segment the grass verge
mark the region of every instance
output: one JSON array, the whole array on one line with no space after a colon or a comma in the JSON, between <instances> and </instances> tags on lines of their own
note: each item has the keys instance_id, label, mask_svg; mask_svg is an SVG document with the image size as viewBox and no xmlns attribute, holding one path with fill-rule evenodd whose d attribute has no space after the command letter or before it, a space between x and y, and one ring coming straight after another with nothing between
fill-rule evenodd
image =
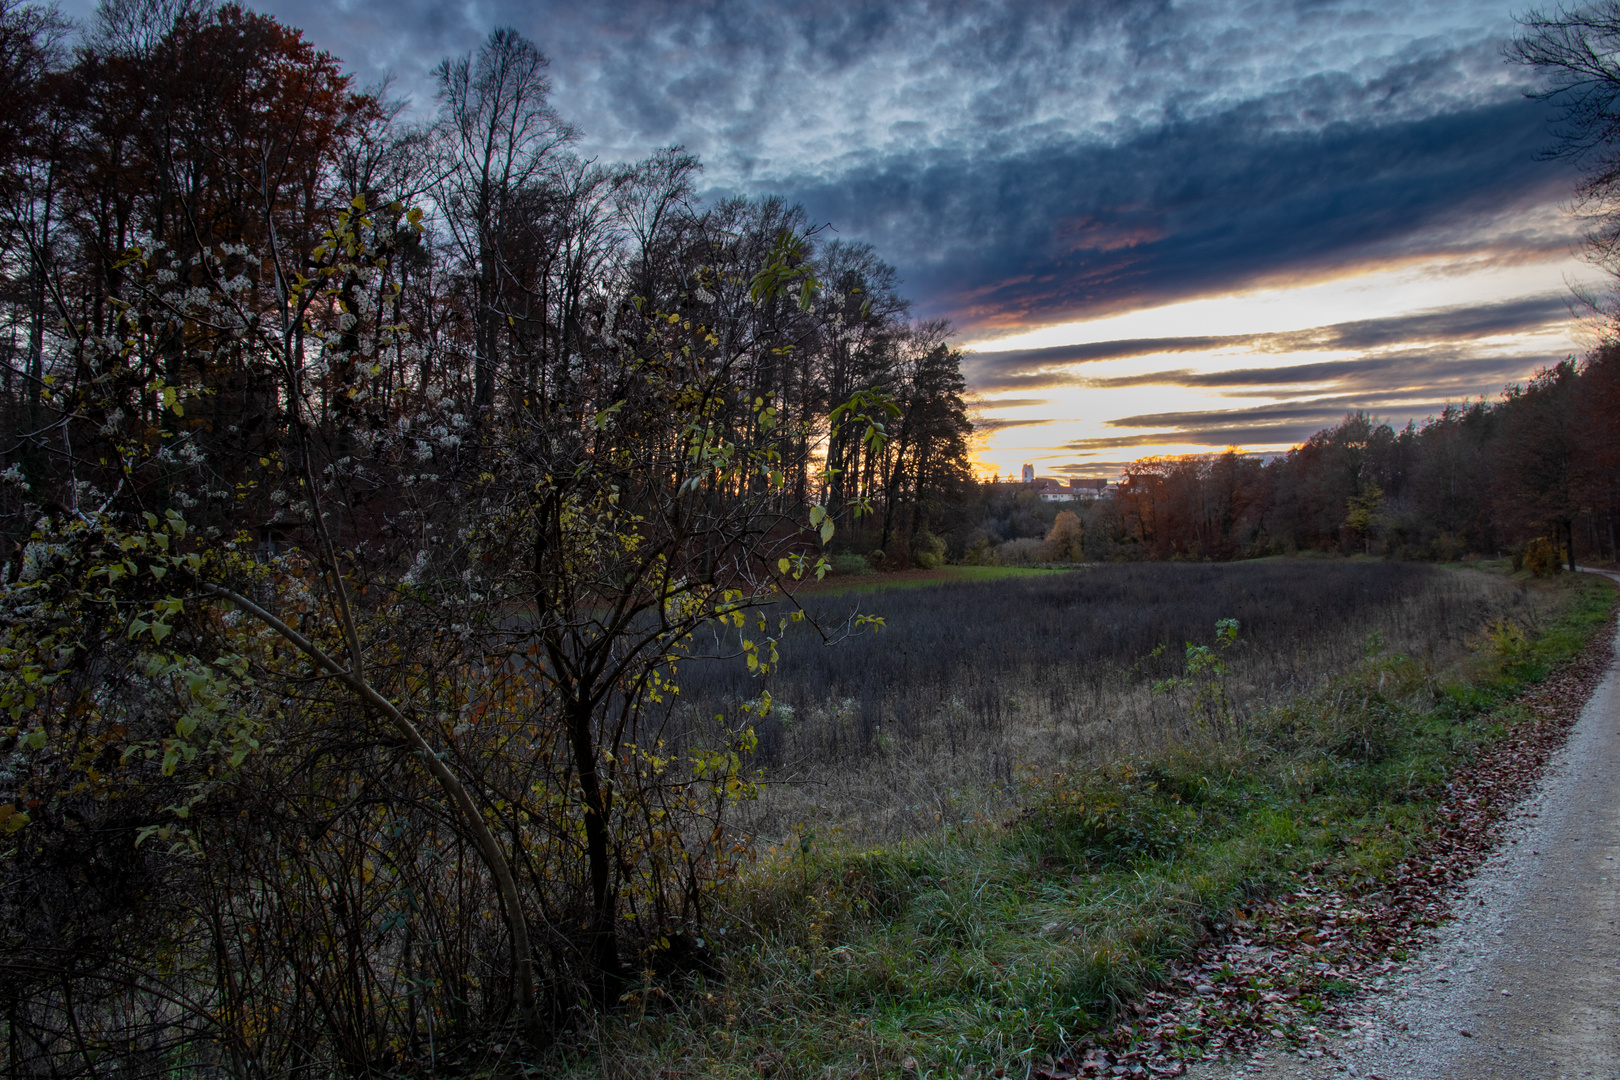
<instances>
[{"instance_id":1,"label":"grass verge","mask_svg":"<svg viewBox=\"0 0 1620 1080\"><path fill-rule=\"evenodd\" d=\"M732 885L716 930L718 962L712 974L676 984L652 977L589 1039L594 1049L573 1064L594 1075L760 1077L1025 1075L1027 1064L1108 1024L1235 910L1287 888L1304 874L1347 885L1381 879L1413 849L1433 821L1448 776L1513 722L1515 694L1577 655L1615 608L1615 590L1609 580L1582 575L1549 581L1562 600L1558 615L1539 628L1499 623L1480 632L1479 647L1461 668L1440 674L1369 644L1366 661L1329 685L1229 731L1207 731L1169 752L1082 773L1050 775L1028 771L1026 809L1003 824L942 831L901 846L869 850L819 846L808 832Z\"/></svg>"}]
</instances>

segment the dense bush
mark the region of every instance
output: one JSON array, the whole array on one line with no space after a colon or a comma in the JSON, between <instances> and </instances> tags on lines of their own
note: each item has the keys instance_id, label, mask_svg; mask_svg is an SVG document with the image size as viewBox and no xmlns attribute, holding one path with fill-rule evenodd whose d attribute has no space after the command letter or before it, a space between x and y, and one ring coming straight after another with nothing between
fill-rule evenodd
<instances>
[{"instance_id":1,"label":"dense bush","mask_svg":"<svg viewBox=\"0 0 1620 1080\"><path fill-rule=\"evenodd\" d=\"M911 563L920 569L928 570L937 568L945 562L946 546L944 541L925 528L921 528L913 535L910 546Z\"/></svg>"},{"instance_id":2,"label":"dense bush","mask_svg":"<svg viewBox=\"0 0 1620 1080\"><path fill-rule=\"evenodd\" d=\"M1528 570L1536 577L1545 577L1559 572L1562 568L1558 553L1549 540L1543 537L1536 537L1525 546L1522 558L1523 567Z\"/></svg>"},{"instance_id":3,"label":"dense bush","mask_svg":"<svg viewBox=\"0 0 1620 1080\"><path fill-rule=\"evenodd\" d=\"M1045 554L1050 561L1070 563L1084 561L1083 528L1079 518L1073 511L1065 510L1059 513L1046 537Z\"/></svg>"},{"instance_id":4,"label":"dense bush","mask_svg":"<svg viewBox=\"0 0 1620 1080\"><path fill-rule=\"evenodd\" d=\"M867 556L852 554L833 555L830 559L829 574L837 576L865 575L873 573L874 569L871 562Z\"/></svg>"},{"instance_id":5,"label":"dense bush","mask_svg":"<svg viewBox=\"0 0 1620 1080\"><path fill-rule=\"evenodd\" d=\"M990 551L988 564L1017 567L1034 565L1047 561L1046 543L1039 538L1022 538L1007 541Z\"/></svg>"}]
</instances>

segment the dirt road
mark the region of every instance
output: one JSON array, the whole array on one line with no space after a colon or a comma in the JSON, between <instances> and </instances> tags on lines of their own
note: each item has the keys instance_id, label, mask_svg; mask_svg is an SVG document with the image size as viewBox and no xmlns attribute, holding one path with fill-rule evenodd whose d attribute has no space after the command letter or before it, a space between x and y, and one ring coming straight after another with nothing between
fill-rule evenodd
<instances>
[{"instance_id":1,"label":"dirt road","mask_svg":"<svg viewBox=\"0 0 1620 1080\"><path fill-rule=\"evenodd\" d=\"M1274 1050L1253 1058L1194 1070L1192 1077L1316 1078L1354 1076L1399 1080L1555 1080L1593 1077L1620 1080L1620 768L1620 650L1615 661L1583 711L1565 750L1552 762L1540 793L1524 805L1500 848L1480 871L1457 906L1457 916L1386 991L1366 1001L1353 1034L1305 1052Z\"/></svg>"}]
</instances>

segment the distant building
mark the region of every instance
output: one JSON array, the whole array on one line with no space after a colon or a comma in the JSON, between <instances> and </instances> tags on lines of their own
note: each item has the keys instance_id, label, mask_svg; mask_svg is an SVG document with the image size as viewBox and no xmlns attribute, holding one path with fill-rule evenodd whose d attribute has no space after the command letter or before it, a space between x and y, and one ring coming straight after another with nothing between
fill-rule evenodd
<instances>
[{"instance_id":1,"label":"distant building","mask_svg":"<svg viewBox=\"0 0 1620 1080\"><path fill-rule=\"evenodd\" d=\"M1115 486L1113 482L1105 479L1077 479L1065 481L1056 478L1036 476L1034 464L1025 463L1021 471L1021 484L1028 485L1041 501L1058 503L1080 501L1091 501L1108 494ZM1013 482L1010 474L1007 482Z\"/></svg>"},{"instance_id":2,"label":"distant building","mask_svg":"<svg viewBox=\"0 0 1620 1080\"><path fill-rule=\"evenodd\" d=\"M1070 502L1075 500L1075 494L1065 482L1052 478L1036 478L1033 482L1032 487L1042 502Z\"/></svg>"},{"instance_id":3,"label":"distant building","mask_svg":"<svg viewBox=\"0 0 1620 1080\"><path fill-rule=\"evenodd\" d=\"M1112 486L1111 482L1105 479L1076 479L1070 481L1070 488L1075 494L1077 498L1088 500L1096 499L1108 493Z\"/></svg>"},{"instance_id":4,"label":"distant building","mask_svg":"<svg viewBox=\"0 0 1620 1080\"><path fill-rule=\"evenodd\" d=\"M1032 488L1042 501L1056 503L1094 500L1106 494L1112 488L1109 481L1092 479L1063 481L1053 478L1035 478L1032 482Z\"/></svg>"}]
</instances>

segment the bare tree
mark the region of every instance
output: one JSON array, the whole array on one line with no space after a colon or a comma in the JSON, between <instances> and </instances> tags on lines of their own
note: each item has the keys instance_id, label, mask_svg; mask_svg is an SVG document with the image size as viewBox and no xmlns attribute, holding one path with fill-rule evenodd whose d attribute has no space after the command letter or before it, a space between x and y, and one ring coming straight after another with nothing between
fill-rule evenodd
<instances>
[{"instance_id":1,"label":"bare tree","mask_svg":"<svg viewBox=\"0 0 1620 1080\"><path fill-rule=\"evenodd\" d=\"M549 103L548 59L534 44L510 27L496 28L476 54L443 61L435 71L439 86L441 152L444 160L437 196L451 237L471 277L475 329L474 352L474 395L477 408L486 409L493 403L501 321L497 297L501 288L501 252L513 207L522 192L540 182L560 151L577 138L576 129L561 119Z\"/></svg>"},{"instance_id":2,"label":"bare tree","mask_svg":"<svg viewBox=\"0 0 1620 1080\"><path fill-rule=\"evenodd\" d=\"M1591 222L1587 237L1594 260L1614 272L1620 269L1614 258L1620 249L1620 108L1620 0L1603 0L1581 7L1531 11L1520 19L1525 32L1507 47L1509 61L1537 69L1547 81L1536 96L1557 106L1556 142L1548 155L1573 160L1583 169L1576 209Z\"/></svg>"}]
</instances>

